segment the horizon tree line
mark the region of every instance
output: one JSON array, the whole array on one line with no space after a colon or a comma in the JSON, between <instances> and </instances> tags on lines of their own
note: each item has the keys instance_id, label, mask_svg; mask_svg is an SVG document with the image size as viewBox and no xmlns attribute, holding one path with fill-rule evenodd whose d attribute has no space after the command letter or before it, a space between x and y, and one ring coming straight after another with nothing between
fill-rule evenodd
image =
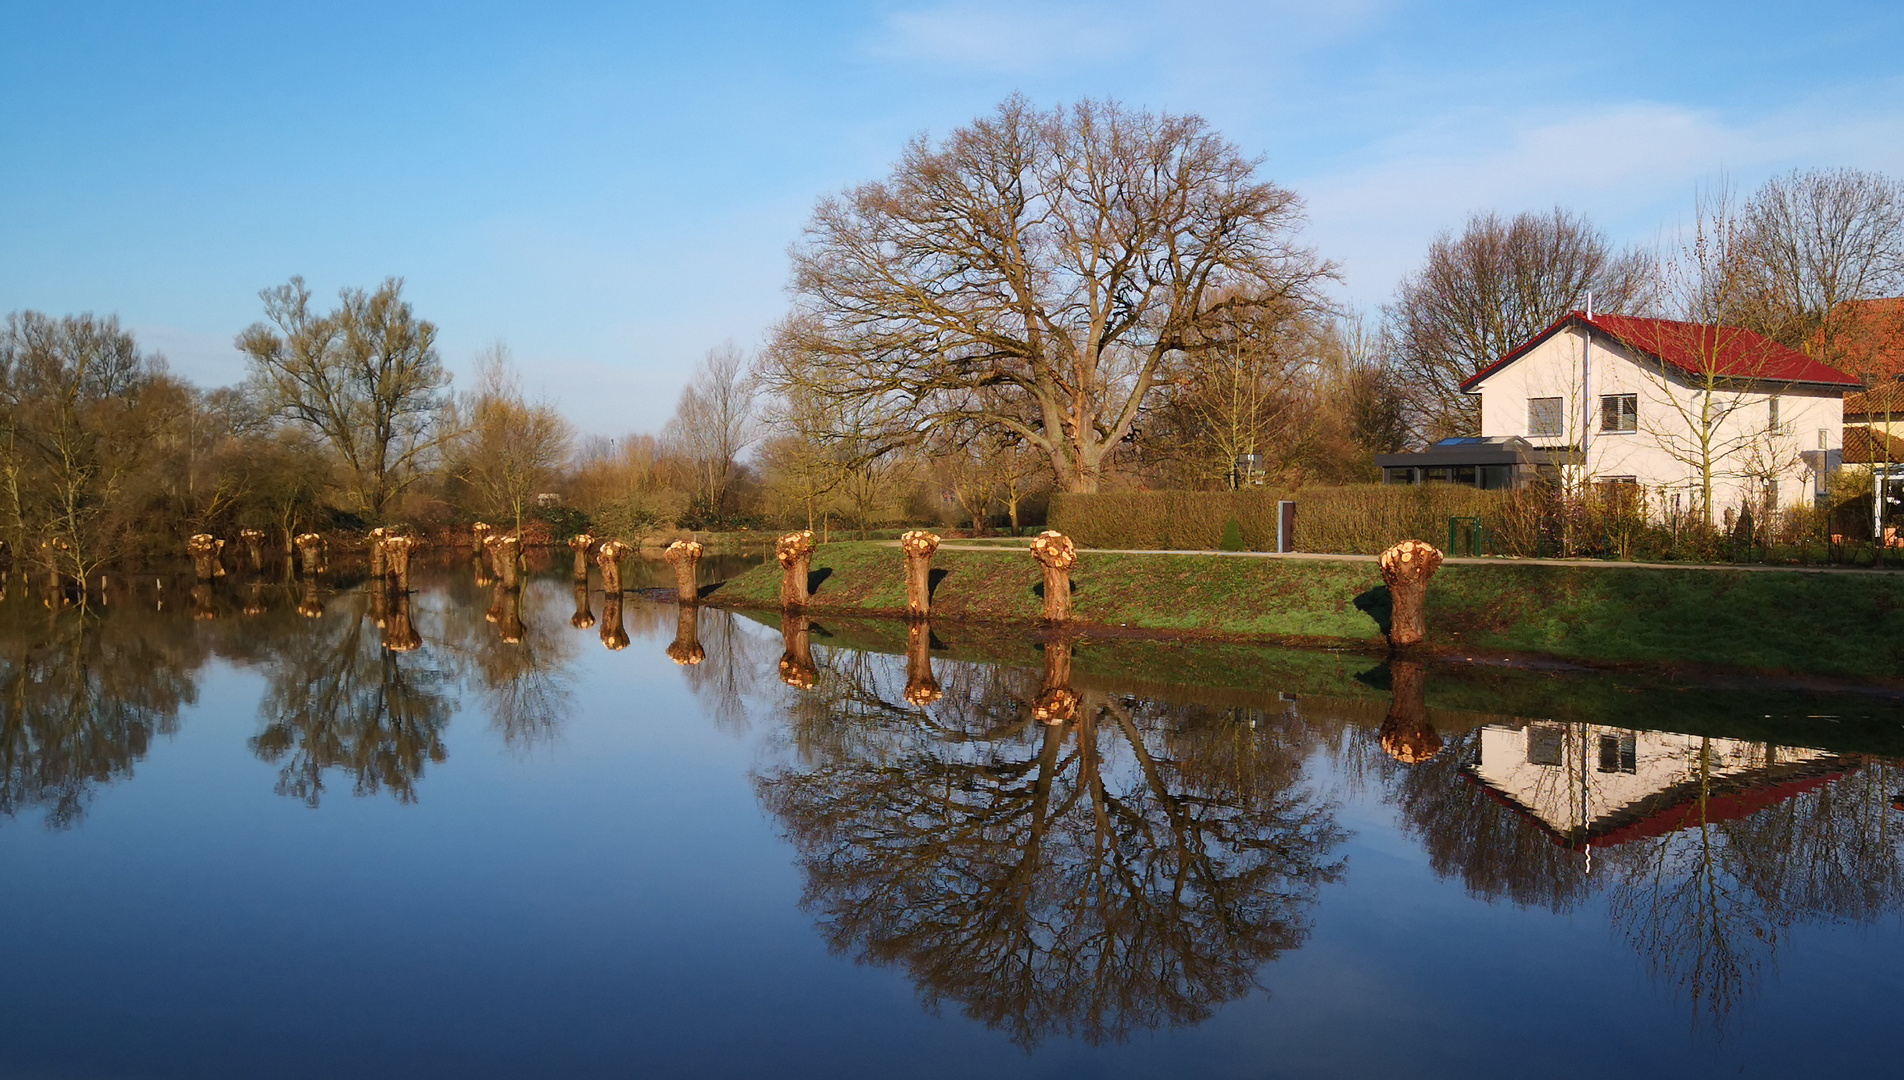
<instances>
[{"instance_id":1,"label":"horizon tree line","mask_svg":"<svg viewBox=\"0 0 1904 1080\"><path fill-rule=\"evenodd\" d=\"M708 351L661 432L583 439L549 402L527 400L504 342L483 350L470 391L457 392L437 346L438 330L403 298L401 278L343 291L326 311L300 277L261 292L263 318L236 336L250 372L241 386L201 390L175 375L112 317L14 312L0 328L0 530L17 554L86 578L113 561L170 551L189 532L265 528L285 540L299 530L399 524L430 529L485 515L520 531L549 491L605 531L937 522L979 528L1036 523L1048 494L1133 486L1197 488L1373 482L1373 455L1478 429L1462 380L1592 297L1596 309L1744 328L1855 371L1904 339L1904 327L1874 326L1853 304L1904 292L1904 181L1852 169L1793 170L1738 201L1724 185L1698 193L1693 224L1670 248L1618 248L1586 217L1563 207L1505 216L1490 209L1441 234L1379 312L1357 313L1329 296L1340 267L1302 242L1304 202L1200 118L1090 101L1044 110L1018 95L941 139L913 139L886 177L819 200L791 255L790 311L751 353L731 340Z\"/></svg>"}]
</instances>

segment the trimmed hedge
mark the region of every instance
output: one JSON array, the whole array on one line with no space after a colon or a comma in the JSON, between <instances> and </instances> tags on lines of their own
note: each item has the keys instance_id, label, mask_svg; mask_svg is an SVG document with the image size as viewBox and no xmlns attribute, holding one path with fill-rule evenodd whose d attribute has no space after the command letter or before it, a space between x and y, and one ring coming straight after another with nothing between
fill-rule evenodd
<instances>
[{"instance_id":1,"label":"trimmed hedge","mask_svg":"<svg viewBox=\"0 0 1904 1080\"><path fill-rule=\"evenodd\" d=\"M1244 550L1274 551L1279 500L1292 499L1297 503L1296 549L1301 551L1349 554L1376 554L1403 539L1422 539L1439 547L1446 543L1449 517L1488 516L1503 511L1510 493L1441 484L1416 485L1359 485L1285 490L1250 488L1227 491L1136 491L1087 494L1053 493L1049 516L1050 526L1086 547L1137 550L1220 550L1227 521L1235 520L1241 528Z\"/></svg>"}]
</instances>

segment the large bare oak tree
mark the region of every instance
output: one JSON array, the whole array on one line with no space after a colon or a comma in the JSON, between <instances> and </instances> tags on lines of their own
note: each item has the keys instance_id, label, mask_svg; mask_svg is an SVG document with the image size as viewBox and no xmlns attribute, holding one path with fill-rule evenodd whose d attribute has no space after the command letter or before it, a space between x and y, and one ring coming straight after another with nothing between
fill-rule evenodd
<instances>
[{"instance_id":1,"label":"large bare oak tree","mask_svg":"<svg viewBox=\"0 0 1904 1080\"><path fill-rule=\"evenodd\" d=\"M1153 390L1183 358L1219 344L1224 313L1311 299L1313 287L1333 269L1295 241L1303 207L1295 193L1259 178L1256 164L1194 116L1152 114L1101 101L1043 112L1017 96L936 144L921 136L910 144L888 178L821 201L792 259L796 314L782 325L780 347L803 354L804 389L839 401L878 402L903 433L922 438L957 420L1012 432L1049 459L1061 488L1095 491L1110 453L1134 430Z\"/></svg>"}]
</instances>

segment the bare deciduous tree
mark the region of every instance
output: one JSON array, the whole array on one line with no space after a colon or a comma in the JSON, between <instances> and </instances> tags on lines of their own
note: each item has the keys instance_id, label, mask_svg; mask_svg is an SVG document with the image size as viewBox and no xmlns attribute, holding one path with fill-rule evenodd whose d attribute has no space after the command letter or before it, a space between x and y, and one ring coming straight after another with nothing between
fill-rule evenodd
<instances>
[{"instance_id":1,"label":"bare deciduous tree","mask_svg":"<svg viewBox=\"0 0 1904 1080\"><path fill-rule=\"evenodd\" d=\"M1808 349L1827 363L1835 363L1843 350L1842 338L1849 330L1846 302L1889 296L1904 289L1904 182L1876 173L1849 169L1796 171L1766 182L1744 206L1740 221L1744 275L1750 288L1733 319L1788 345Z\"/></svg>"},{"instance_id":2,"label":"bare deciduous tree","mask_svg":"<svg viewBox=\"0 0 1904 1080\"><path fill-rule=\"evenodd\" d=\"M958 419L973 419L1012 432L1048 457L1060 485L1076 492L1096 489L1108 455L1131 431L1170 366L1217 343L1216 315L1280 303L1311 303L1314 285L1333 270L1294 240L1303 209L1294 193L1258 178L1255 164L1194 116L1158 115L1097 101L1045 112L1018 96L935 145L922 137L910 144L889 178L822 201L793 255L797 315L782 327L823 373L813 389L842 401L873 401L921 434Z\"/></svg>"},{"instance_id":3,"label":"bare deciduous tree","mask_svg":"<svg viewBox=\"0 0 1904 1080\"><path fill-rule=\"evenodd\" d=\"M568 461L573 440L572 428L551 405L526 402L506 344L496 343L484 351L478 362L477 390L467 406L466 429L459 442L454 470L471 488L485 513L512 516L519 535L525 506L536 493L546 490Z\"/></svg>"},{"instance_id":4,"label":"bare deciduous tree","mask_svg":"<svg viewBox=\"0 0 1904 1080\"><path fill-rule=\"evenodd\" d=\"M343 462L349 498L372 520L383 520L393 503L416 478L446 434L434 421L450 379L435 350L435 324L417 319L409 303L401 299L402 279L390 278L374 292L345 288L337 310L323 314L311 310L311 293L298 276L286 285L260 292L268 322L258 322L238 336L237 345L249 358L254 381L276 412L319 433Z\"/></svg>"},{"instance_id":5,"label":"bare deciduous tree","mask_svg":"<svg viewBox=\"0 0 1904 1080\"><path fill-rule=\"evenodd\" d=\"M1385 309L1394 358L1411 392L1415 427L1429 440L1478 433L1478 403L1460 390L1461 383L1570 311L1583 308L1590 292L1597 310L1645 315L1652 305L1651 263L1641 252L1617 252L1589 221L1559 207L1546 214L1522 213L1506 221L1492 212L1472 215L1459 236L1445 232L1432 243L1425 266L1400 284L1394 304Z\"/></svg>"},{"instance_id":6,"label":"bare deciduous tree","mask_svg":"<svg viewBox=\"0 0 1904 1080\"><path fill-rule=\"evenodd\" d=\"M740 456L757 436L755 401L758 386L744 353L731 341L708 351L703 362L681 395L674 414L662 436L692 466L703 514L720 515L727 509L727 496Z\"/></svg>"}]
</instances>

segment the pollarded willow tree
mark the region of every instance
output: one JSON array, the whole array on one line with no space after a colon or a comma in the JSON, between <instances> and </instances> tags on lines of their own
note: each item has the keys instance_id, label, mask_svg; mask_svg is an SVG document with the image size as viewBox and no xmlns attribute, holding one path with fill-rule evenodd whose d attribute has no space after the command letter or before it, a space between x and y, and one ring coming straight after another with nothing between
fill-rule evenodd
<instances>
[{"instance_id":1,"label":"pollarded willow tree","mask_svg":"<svg viewBox=\"0 0 1904 1080\"><path fill-rule=\"evenodd\" d=\"M1061 488L1095 491L1111 451L1134 432L1153 391L1187 358L1219 346L1238 313L1285 303L1315 304L1315 286L1334 269L1296 241L1303 205L1293 192L1259 178L1256 164L1197 117L1149 113L1093 100L1045 112L1017 96L935 145L922 136L910 144L888 178L821 201L793 255L795 314L780 327L774 352L804 359L766 372L772 390L821 394L843 404L875 402L901 431L922 438L957 420L1012 432L1049 459Z\"/></svg>"}]
</instances>

